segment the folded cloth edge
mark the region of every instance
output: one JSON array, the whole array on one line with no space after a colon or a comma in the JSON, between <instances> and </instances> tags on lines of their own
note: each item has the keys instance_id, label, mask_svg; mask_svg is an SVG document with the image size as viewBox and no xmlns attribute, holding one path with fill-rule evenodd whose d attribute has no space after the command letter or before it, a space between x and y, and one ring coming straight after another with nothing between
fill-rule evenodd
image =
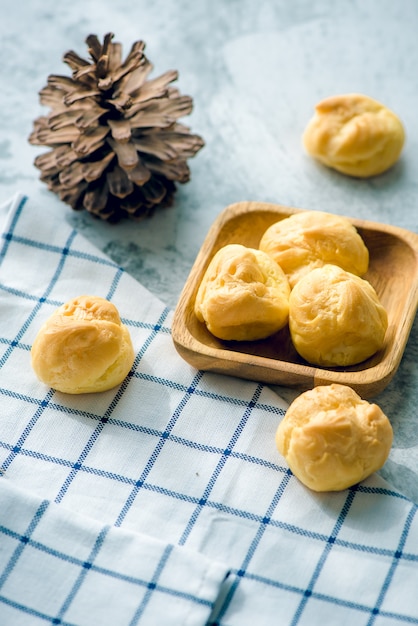
<instances>
[{"instance_id":1,"label":"folded cloth edge","mask_svg":"<svg viewBox=\"0 0 418 626\"><path fill-rule=\"evenodd\" d=\"M186 548L163 542L155 538L129 530L100 524L97 520L70 510L60 504L45 500L19 487L13 486L6 477L0 477L0 558L2 573L0 577L0 615L5 603L19 614L37 614L27 590L32 588L38 597L48 598L59 582L61 593L66 587L66 598L57 613L52 615L47 601L43 611L52 623L66 623L65 614L71 606L72 613L77 613L77 596L81 584L80 579L89 571L100 574L111 582L119 584L118 593L110 594L107 586L94 586L94 594L89 594L89 624L95 624L94 615L102 616L97 623L102 626L113 621L103 621L103 607L107 605L111 615L120 612L121 616L128 605L138 604L129 623L153 623L198 625L205 624L229 571L226 565ZM10 592L3 596L3 587L19 579L19 567L24 578L21 589L13 583L13 602L10 601ZM68 565L68 580L57 580L58 572L65 571ZM22 559L22 554L28 548L37 554L31 560L28 553ZM43 566L44 557L50 563L60 564L58 568ZM165 600L149 602L152 594L162 596ZM79 570L79 575L74 582L74 567ZM169 569L164 565L169 559L171 563ZM91 556L87 560L83 555L87 553Z\"/></svg>"}]
</instances>

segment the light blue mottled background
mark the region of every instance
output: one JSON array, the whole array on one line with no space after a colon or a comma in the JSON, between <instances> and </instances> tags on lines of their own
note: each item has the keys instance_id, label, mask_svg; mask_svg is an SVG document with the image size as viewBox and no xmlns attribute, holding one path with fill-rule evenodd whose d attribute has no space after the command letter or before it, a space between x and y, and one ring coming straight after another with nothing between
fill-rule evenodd
<instances>
[{"instance_id":1,"label":"light blue mottled background","mask_svg":"<svg viewBox=\"0 0 418 626\"><path fill-rule=\"evenodd\" d=\"M1 0L1 27L0 203L18 191L28 194L39 209L40 223L44 205L54 206L72 224L165 302L174 307L199 248L213 219L229 204L241 200L271 201L307 209L319 209L396 225L418 232L418 0L224 0L70 0L27 0L23 2ZM106 225L86 214L73 212L42 185L32 162L39 151L27 142L35 118L43 112L37 96L50 73L70 73L60 59L70 48L85 56L85 37L92 32L101 37L111 30L126 52L134 41L144 39L147 54L154 65L153 77L171 68L179 71L178 89L194 98L194 114L181 120L206 139L206 147L191 161L192 181L178 190L174 208L156 213L152 219L136 224ZM382 176L364 181L351 179L321 167L304 154L300 137L317 101L331 94L356 91L366 93L390 106L404 121L408 138L402 158L394 168ZM376 399L393 423L395 437L392 452L381 474L418 504L418 325L415 321L401 366L391 384ZM296 393L290 390L278 389L289 401Z\"/></svg>"}]
</instances>

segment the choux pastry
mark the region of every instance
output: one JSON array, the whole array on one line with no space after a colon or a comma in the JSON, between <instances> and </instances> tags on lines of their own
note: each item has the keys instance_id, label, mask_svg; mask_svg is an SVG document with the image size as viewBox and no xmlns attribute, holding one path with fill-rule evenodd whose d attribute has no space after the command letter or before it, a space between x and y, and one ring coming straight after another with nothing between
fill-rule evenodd
<instances>
[{"instance_id":1,"label":"choux pastry","mask_svg":"<svg viewBox=\"0 0 418 626\"><path fill-rule=\"evenodd\" d=\"M367 272L369 260L369 252L363 240L355 228L347 218L322 211L301 211L279 221L270 226L261 237L259 248L270 255L280 266L287 276L292 289L299 279L313 269L330 263L337 265L354 274L361 276Z\"/></svg>"},{"instance_id":2,"label":"choux pastry","mask_svg":"<svg viewBox=\"0 0 418 626\"><path fill-rule=\"evenodd\" d=\"M384 172L392 166L399 158L405 141L405 131L400 119L384 105L365 95L355 93L328 97L315 106L315 114L309 122L303 134L303 143L307 153L329 167L353 177L367 178Z\"/></svg>"},{"instance_id":3,"label":"choux pastry","mask_svg":"<svg viewBox=\"0 0 418 626\"><path fill-rule=\"evenodd\" d=\"M32 366L38 378L52 388L65 393L76 394L106 391L114 387L122 382L130 370L134 360L134 352L128 328L121 322L118 310L114 304L101 297L93 296L81 296L71 300L56 310L39 330L31 349Z\"/></svg>"},{"instance_id":4,"label":"choux pastry","mask_svg":"<svg viewBox=\"0 0 418 626\"><path fill-rule=\"evenodd\" d=\"M241 341L263 339L275 333L287 324L289 307L288 305L290 289L286 276L280 267L263 251L246 247L240 244L228 244L219 250L212 259L199 286L195 302L194 310L199 321L204 322L211 333L220 339Z\"/></svg>"},{"instance_id":5,"label":"choux pastry","mask_svg":"<svg viewBox=\"0 0 418 626\"><path fill-rule=\"evenodd\" d=\"M321 268L314 269L297 283L291 293L289 301L289 325L292 341L297 352L309 363L321 366L348 366L362 362L383 347L384 339L388 323L387 312L380 302L375 290L369 282L334 265L326 265Z\"/></svg>"},{"instance_id":6,"label":"choux pastry","mask_svg":"<svg viewBox=\"0 0 418 626\"><path fill-rule=\"evenodd\" d=\"M298 396L289 407L276 432L276 444L279 451L285 458L294 475L309 488L318 492L343 490L358 483L382 467L387 459L392 443L393 433L390 421L378 406L361 399L355 391L346 385L332 384L327 386L319 386Z\"/></svg>"}]
</instances>

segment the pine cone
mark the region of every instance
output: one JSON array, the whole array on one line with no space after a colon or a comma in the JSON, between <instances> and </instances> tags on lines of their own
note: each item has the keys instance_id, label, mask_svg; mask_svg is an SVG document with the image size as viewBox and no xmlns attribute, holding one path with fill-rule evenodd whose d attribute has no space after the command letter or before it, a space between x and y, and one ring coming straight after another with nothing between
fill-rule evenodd
<instances>
[{"instance_id":1,"label":"pine cone","mask_svg":"<svg viewBox=\"0 0 418 626\"><path fill-rule=\"evenodd\" d=\"M34 164L41 170L41 180L66 203L76 210L85 209L94 215L112 222L128 217L139 219L152 214L156 206L169 206L172 202L177 182L184 183L191 179L187 159L194 156L204 144L203 138L190 133L190 129L177 122L178 118L191 113L193 104L191 97L182 95L170 84L178 78L178 72L171 70L152 80L146 80L153 67L144 54L145 43L140 41L134 43L126 59L122 62L122 44L112 43L113 33L107 33L101 45L96 35L89 35L86 40L91 58L91 63L69 50L62 59L72 70L72 77L49 75L47 86L40 91L40 103L51 108L50 113L35 120L33 131L28 139L31 144L52 147L50 151L37 157Z\"/></svg>"}]
</instances>

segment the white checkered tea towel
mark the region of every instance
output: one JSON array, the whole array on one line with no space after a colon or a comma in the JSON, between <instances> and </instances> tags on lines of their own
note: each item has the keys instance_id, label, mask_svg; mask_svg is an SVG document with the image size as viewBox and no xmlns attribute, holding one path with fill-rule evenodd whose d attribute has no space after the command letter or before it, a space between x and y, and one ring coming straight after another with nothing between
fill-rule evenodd
<instances>
[{"instance_id":1,"label":"white checkered tea towel","mask_svg":"<svg viewBox=\"0 0 418 626\"><path fill-rule=\"evenodd\" d=\"M178 356L170 336L172 313L167 307L66 223L62 213L35 205L21 194L8 203L1 240L0 297L0 625L7 626L53 624L103 626L191 624L217 626L264 626L366 625L418 624L418 507L375 475L347 491L317 494L308 490L294 477L275 448L274 435L287 404L266 385L195 370ZM114 302L131 334L136 356L131 372L118 388L98 394L64 395L39 383L30 366L30 347L42 323L62 303L81 294L99 295Z\"/></svg>"}]
</instances>

